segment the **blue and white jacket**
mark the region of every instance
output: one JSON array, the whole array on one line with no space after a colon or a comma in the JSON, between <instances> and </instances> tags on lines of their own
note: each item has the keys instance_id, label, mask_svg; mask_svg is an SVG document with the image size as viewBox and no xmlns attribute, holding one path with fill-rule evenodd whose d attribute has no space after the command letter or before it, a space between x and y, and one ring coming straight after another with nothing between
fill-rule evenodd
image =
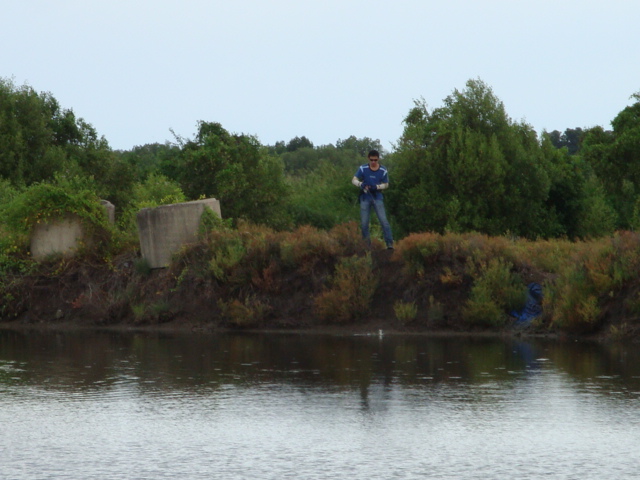
<instances>
[{"instance_id":1,"label":"blue and white jacket","mask_svg":"<svg viewBox=\"0 0 640 480\"><path fill-rule=\"evenodd\" d=\"M352 184L360 188L372 186L377 186L376 192L369 192L368 189L363 189L363 195L370 195L377 199L383 199L382 191L389 187L388 171L383 165L379 165L379 168L375 171L371 169L369 163L360 166L352 180Z\"/></svg>"}]
</instances>

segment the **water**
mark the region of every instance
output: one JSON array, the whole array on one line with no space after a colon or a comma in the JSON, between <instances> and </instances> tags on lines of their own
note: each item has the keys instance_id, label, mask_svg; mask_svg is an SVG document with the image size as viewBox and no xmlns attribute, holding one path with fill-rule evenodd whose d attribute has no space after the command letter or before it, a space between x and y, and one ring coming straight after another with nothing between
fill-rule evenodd
<instances>
[{"instance_id":1,"label":"water","mask_svg":"<svg viewBox=\"0 0 640 480\"><path fill-rule=\"evenodd\" d=\"M183 335L99 332L50 333L0 331L0 479L37 479L401 479L422 478L463 479L512 478L593 479L640 478L640 355L633 346L562 342L404 336L256 335Z\"/></svg>"}]
</instances>

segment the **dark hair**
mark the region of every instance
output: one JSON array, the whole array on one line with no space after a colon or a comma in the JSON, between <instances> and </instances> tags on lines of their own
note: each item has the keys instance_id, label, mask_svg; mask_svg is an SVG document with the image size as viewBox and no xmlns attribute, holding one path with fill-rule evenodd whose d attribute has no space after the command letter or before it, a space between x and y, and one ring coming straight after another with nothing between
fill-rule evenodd
<instances>
[{"instance_id":1,"label":"dark hair","mask_svg":"<svg viewBox=\"0 0 640 480\"><path fill-rule=\"evenodd\" d=\"M378 157L380 156L378 151L376 150L370 150L368 154L368 157Z\"/></svg>"}]
</instances>

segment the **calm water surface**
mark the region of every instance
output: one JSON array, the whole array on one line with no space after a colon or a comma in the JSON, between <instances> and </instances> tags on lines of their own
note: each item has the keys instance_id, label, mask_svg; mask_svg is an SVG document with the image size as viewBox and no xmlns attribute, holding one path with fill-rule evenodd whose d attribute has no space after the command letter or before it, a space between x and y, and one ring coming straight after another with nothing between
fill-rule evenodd
<instances>
[{"instance_id":1,"label":"calm water surface","mask_svg":"<svg viewBox=\"0 0 640 480\"><path fill-rule=\"evenodd\" d=\"M640 356L637 347L568 342L394 336L244 335L182 335L68 332L60 333L0 331L0 479L363 479L428 478L473 479L505 478L606 479L640 478Z\"/></svg>"}]
</instances>

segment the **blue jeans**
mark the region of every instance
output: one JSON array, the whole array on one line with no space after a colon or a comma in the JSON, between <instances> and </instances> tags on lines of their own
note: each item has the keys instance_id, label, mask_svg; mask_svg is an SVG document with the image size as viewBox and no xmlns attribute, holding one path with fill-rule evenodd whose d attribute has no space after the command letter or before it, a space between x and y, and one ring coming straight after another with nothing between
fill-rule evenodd
<instances>
[{"instance_id":1,"label":"blue jeans","mask_svg":"<svg viewBox=\"0 0 640 480\"><path fill-rule=\"evenodd\" d=\"M383 231L383 236L387 247L393 246L393 239L390 225L387 219L384 206L384 203L381 195L363 194L360 197L361 230L363 239L370 245L370 234L369 230L371 209L374 209Z\"/></svg>"}]
</instances>

